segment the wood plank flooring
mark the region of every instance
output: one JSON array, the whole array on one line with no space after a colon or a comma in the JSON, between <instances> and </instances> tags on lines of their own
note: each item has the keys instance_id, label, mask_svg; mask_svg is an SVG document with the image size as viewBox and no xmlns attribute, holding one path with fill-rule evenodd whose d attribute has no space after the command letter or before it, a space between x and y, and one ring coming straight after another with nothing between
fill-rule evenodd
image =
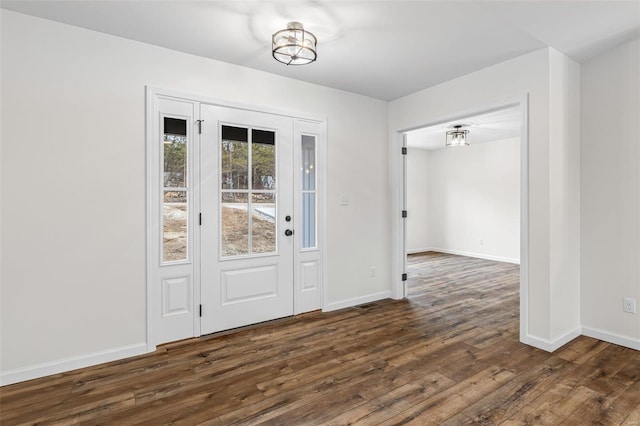
<instances>
[{"instance_id":1,"label":"wood plank flooring","mask_svg":"<svg viewBox=\"0 0 640 426\"><path fill-rule=\"evenodd\" d=\"M518 266L436 253L409 256L409 299L400 301L386 300L330 313L314 313L270 323L231 334L187 341L161 347L155 353L0 388L0 425L29 424L203 424L212 425L245 424L302 425L498 424L511 425L548 424L613 424L638 425L640 421L640 352L582 336L551 354L518 343Z\"/></svg>"}]
</instances>

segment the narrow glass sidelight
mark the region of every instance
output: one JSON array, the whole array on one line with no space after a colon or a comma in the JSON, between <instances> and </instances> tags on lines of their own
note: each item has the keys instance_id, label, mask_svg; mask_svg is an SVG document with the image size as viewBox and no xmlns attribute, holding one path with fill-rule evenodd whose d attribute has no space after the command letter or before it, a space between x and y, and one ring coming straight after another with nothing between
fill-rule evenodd
<instances>
[{"instance_id":1,"label":"narrow glass sidelight","mask_svg":"<svg viewBox=\"0 0 640 426\"><path fill-rule=\"evenodd\" d=\"M221 217L220 248L221 257L260 255L277 252L276 216L277 206L276 163L276 135L274 131L222 125L221 134Z\"/></svg>"},{"instance_id":2,"label":"narrow glass sidelight","mask_svg":"<svg viewBox=\"0 0 640 426\"><path fill-rule=\"evenodd\" d=\"M164 122L163 153L163 175L164 187L170 187L187 188L187 183L186 175L187 171L187 130L186 128L187 120L165 117Z\"/></svg>"},{"instance_id":3,"label":"narrow glass sidelight","mask_svg":"<svg viewBox=\"0 0 640 426\"><path fill-rule=\"evenodd\" d=\"M301 235L301 240L302 248L316 248L316 199L317 195L316 190L316 136L302 135L301 144L301 183L302 181L301 189L302 211L301 226L302 230Z\"/></svg>"},{"instance_id":4,"label":"narrow glass sidelight","mask_svg":"<svg viewBox=\"0 0 640 426\"><path fill-rule=\"evenodd\" d=\"M187 119L164 117L163 122L162 154L163 158L163 176L162 233L162 262L185 261L188 257L188 190L189 186L188 177L188 152Z\"/></svg>"}]
</instances>

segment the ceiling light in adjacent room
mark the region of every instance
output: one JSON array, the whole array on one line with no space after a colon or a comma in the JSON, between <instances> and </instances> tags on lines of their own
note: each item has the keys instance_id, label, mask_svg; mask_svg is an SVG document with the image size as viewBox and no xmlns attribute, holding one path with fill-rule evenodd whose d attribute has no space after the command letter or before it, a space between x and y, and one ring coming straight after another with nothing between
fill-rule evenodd
<instances>
[{"instance_id":1,"label":"ceiling light in adjacent room","mask_svg":"<svg viewBox=\"0 0 640 426\"><path fill-rule=\"evenodd\" d=\"M287 65L302 65L310 63L316 60L317 56L316 48L317 42L316 36L305 30L300 22L291 22L287 24L287 29L281 30L272 35L272 56L278 61Z\"/></svg>"},{"instance_id":2,"label":"ceiling light in adjacent room","mask_svg":"<svg viewBox=\"0 0 640 426\"><path fill-rule=\"evenodd\" d=\"M468 130L462 130L463 125L453 125L454 130L448 131L446 133L446 147L468 146L467 136L469 132Z\"/></svg>"}]
</instances>

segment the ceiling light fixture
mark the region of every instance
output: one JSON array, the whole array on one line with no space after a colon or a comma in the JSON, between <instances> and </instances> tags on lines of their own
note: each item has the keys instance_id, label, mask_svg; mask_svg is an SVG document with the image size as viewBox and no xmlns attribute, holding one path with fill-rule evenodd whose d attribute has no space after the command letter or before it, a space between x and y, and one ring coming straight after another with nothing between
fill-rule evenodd
<instances>
[{"instance_id":1,"label":"ceiling light fixture","mask_svg":"<svg viewBox=\"0 0 640 426\"><path fill-rule=\"evenodd\" d=\"M454 130L448 131L446 133L446 147L468 146L467 138L468 130L462 130L463 125L453 125Z\"/></svg>"},{"instance_id":2,"label":"ceiling light fixture","mask_svg":"<svg viewBox=\"0 0 640 426\"><path fill-rule=\"evenodd\" d=\"M298 22L289 22L286 29L274 33L272 37L272 56L278 61L287 65L304 65L315 61L317 57L316 47L317 41L315 35L305 30L302 24Z\"/></svg>"}]
</instances>

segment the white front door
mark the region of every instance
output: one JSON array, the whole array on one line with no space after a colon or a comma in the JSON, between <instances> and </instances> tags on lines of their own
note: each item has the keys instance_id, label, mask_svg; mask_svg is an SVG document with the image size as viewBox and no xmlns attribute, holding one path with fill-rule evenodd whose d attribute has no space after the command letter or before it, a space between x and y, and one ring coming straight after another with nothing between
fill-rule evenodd
<instances>
[{"instance_id":1,"label":"white front door","mask_svg":"<svg viewBox=\"0 0 640 426\"><path fill-rule=\"evenodd\" d=\"M200 162L201 236L201 334L207 334L292 315L294 311L293 259L294 255L294 192L294 176L293 118L286 116L201 104Z\"/></svg>"}]
</instances>

